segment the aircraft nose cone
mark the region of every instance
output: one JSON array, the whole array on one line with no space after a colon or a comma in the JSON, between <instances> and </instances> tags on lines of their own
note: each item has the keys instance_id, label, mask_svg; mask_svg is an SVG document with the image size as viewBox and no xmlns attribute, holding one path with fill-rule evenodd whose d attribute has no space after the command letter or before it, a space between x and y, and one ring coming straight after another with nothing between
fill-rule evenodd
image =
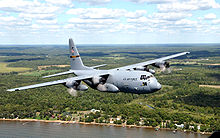
<instances>
[{"instance_id":1,"label":"aircraft nose cone","mask_svg":"<svg viewBox=\"0 0 220 138\"><path fill-rule=\"evenodd\" d=\"M157 86L156 86L159 91L162 87L160 83L158 82L157 81Z\"/></svg>"},{"instance_id":2,"label":"aircraft nose cone","mask_svg":"<svg viewBox=\"0 0 220 138\"><path fill-rule=\"evenodd\" d=\"M160 83L158 82L154 82L150 87L150 89L154 92L160 90L162 87Z\"/></svg>"}]
</instances>

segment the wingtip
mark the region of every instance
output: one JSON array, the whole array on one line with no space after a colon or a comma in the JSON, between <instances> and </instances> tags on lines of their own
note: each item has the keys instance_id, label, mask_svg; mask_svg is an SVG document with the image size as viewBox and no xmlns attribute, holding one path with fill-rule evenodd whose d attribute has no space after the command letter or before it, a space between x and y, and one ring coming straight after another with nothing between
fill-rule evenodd
<instances>
[{"instance_id":1,"label":"wingtip","mask_svg":"<svg viewBox=\"0 0 220 138\"><path fill-rule=\"evenodd\" d=\"M14 89L7 89L8 92L16 91Z\"/></svg>"},{"instance_id":2,"label":"wingtip","mask_svg":"<svg viewBox=\"0 0 220 138\"><path fill-rule=\"evenodd\" d=\"M15 88L14 89L10 89L6 90L9 92L18 91L21 89Z\"/></svg>"}]
</instances>

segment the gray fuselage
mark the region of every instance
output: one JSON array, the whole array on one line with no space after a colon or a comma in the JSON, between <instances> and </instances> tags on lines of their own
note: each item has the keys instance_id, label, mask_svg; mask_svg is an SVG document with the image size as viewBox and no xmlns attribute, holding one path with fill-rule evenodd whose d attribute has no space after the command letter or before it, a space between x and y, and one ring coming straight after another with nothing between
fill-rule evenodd
<instances>
[{"instance_id":1,"label":"gray fuselage","mask_svg":"<svg viewBox=\"0 0 220 138\"><path fill-rule=\"evenodd\" d=\"M108 72L110 74L107 79L106 82L114 85L119 89L119 91L127 93L133 93L140 94L151 93L159 90L161 87L160 83L157 80L151 73L144 71L137 71L131 70L133 71L125 70L87 70L81 71L83 70L78 70L73 72L77 75L88 75L92 74ZM86 84L95 89L97 89L91 85L93 84L86 82L88 81L84 81Z\"/></svg>"}]
</instances>

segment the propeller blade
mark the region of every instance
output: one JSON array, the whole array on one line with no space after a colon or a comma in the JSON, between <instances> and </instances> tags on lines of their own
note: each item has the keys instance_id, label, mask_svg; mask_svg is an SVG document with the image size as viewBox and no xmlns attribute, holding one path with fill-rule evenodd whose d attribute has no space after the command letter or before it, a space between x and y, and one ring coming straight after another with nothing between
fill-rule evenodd
<instances>
[{"instance_id":1,"label":"propeller blade","mask_svg":"<svg viewBox=\"0 0 220 138\"><path fill-rule=\"evenodd\" d=\"M68 91L68 93L73 96L75 97L79 94L78 93L75 89L71 88L70 88L66 90Z\"/></svg>"},{"instance_id":2,"label":"propeller blade","mask_svg":"<svg viewBox=\"0 0 220 138\"><path fill-rule=\"evenodd\" d=\"M107 89L105 85L101 84L100 83L97 87L98 90L101 91L107 91Z\"/></svg>"},{"instance_id":3,"label":"propeller blade","mask_svg":"<svg viewBox=\"0 0 220 138\"><path fill-rule=\"evenodd\" d=\"M162 72L165 72L166 68L164 65L161 65L159 66Z\"/></svg>"},{"instance_id":4,"label":"propeller blade","mask_svg":"<svg viewBox=\"0 0 220 138\"><path fill-rule=\"evenodd\" d=\"M96 85L100 83L100 77L93 77L92 80L93 84Z\"/></svg>"},{"instance_id":5,"label":"propeller blade","mask_svg":"<svg viewBox=\"0 0 220 138\"><path fill-rule=\"evenodd\" d=\"M171 73L171 68L169 68L171 67L167 68L167 72L170 73Z\"/></svg>"}]
</instances>

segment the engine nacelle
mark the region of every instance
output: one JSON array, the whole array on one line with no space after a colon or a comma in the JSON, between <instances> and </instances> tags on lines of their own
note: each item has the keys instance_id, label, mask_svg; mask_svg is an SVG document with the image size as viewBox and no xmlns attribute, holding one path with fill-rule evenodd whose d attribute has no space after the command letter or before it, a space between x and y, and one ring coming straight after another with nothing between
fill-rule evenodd
<instances>
[{"instance_id":1,"label":"engine nacelle","mask_svg":"<svg viewBox=\"0 0 220 138\"><path fill-rule=\"evenodd\" d=\"M133 69L136 70L146 71L148 69L145 67L137 67Z\"/></svg>"},{"instance_id":2,"label":"engine nacelle","mask_svg":"<svg viewBox=\"0 0 220 138\"><path fill-rule=\"evenodd\" d=\"M115 85L108 83L104 83L106 84L100 84L97 86L97 90L104 92L119 92L119 90Z\"/></svg>"},{"instance_id":3,"label":"engine nacelle","mask_svg":"<svg viewBox=\"0 0 220 138\"><path fill-rule=\"evenodd\" d=\"M150 69L147 71L153 74L155 74L155 70L151 69Z\"/></svg>"},{"instance_id":4,"label":"engine nacelle","mask_svg":"<svg viewBox=\"0 0 220 138\"><path fill-rule=\"evenodd\" d=\"M157 62L151 65L158 68L165 68L163 67L168 68L170 67L170 66L169 62L164 61L158 62Z\"/></svg>"},{"instance_id":5,"label":"engine nacelle","mask_svg":"<svg viewBox=\"0 0 220 138\"><path fill-rule=\"evenodd\" d=\"M155 71L152 69L150 69L146 67L137 67L133 69L135 70L146 71L151 73L154 74L155 74Z\"/></svg>"},{"instance_id":6,"label":"engine nacelle","mask_svg":"<svg viewBox=\"0 0 220 138\"><path fill-rule=\"evenodd\" d=\"M88 90L88 87L85 85L81 84L75 88L77 89L75 90L84 91Z\"/></svg>"},{"instance_id":7,"label":"engine nacelle","mask_svg":"<svg viewBox=\"0 0 220 138\"><path fill-rule=\"evenodd\" d=\"M77 82L74 80L69 79L69 81L68 79L65 85L65 86L69 88L73 88L79 85L78 82Z\"/></svg>"}]
</instances>

